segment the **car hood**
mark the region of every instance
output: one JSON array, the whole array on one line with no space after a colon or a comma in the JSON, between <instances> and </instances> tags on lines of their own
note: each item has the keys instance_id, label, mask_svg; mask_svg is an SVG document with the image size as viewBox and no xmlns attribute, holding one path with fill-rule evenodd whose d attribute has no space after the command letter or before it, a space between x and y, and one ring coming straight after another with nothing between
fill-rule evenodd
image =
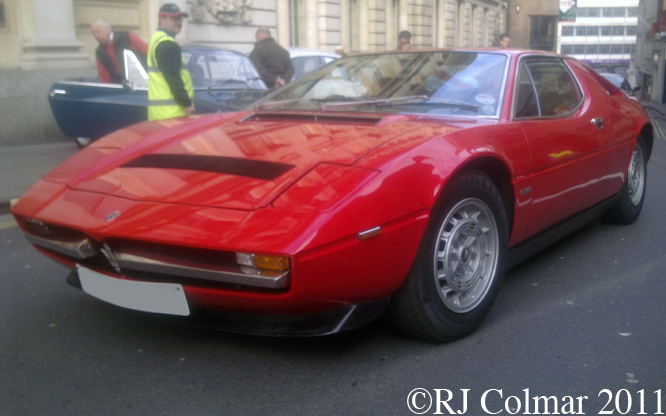
<instances>
[{"instance_id":1,"label":"car hood","mask_svg":"<svg viewBox=\"0 0 666 416\"><path fill-rule=\"evenodd\" d=\"M379 147L402 135L423 128L424 123L403 115L383 117L264 114L246 114L206 125L200 119L196 128L188 130L186 124L163 131L136 143L103 160L83 175L69 181L69 188L144 202L160 202L246 210L252 210L266 206L292 184L316 166L322 164L351 166Z\"/></svg>"}]
</instances>

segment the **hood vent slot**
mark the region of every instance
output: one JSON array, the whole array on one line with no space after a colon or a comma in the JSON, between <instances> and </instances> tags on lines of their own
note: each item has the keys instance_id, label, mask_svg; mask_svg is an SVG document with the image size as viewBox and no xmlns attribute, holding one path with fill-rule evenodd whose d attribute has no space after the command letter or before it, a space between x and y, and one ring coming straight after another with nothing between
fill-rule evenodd
<instances>
[{"instance_id":1,"label":"hood vent slot","mask_svg":"<svg viewBox=\"0 0 666 416\"><path fill-rule=\"evenodd\" d=\"M283 112L274 112L272 113L256 113L245 118L241 122L252 121L289 121L304 122L327 123L345 123L352 124L375 125L382 121L382 117L340 115L322 114L295 113Z\"/></svg>"},{"instance_id":2,"label":"hood vent slot","mask_svg":"<svg viewBox=\"0 0 666 416\"><path fill-rule=\"evenodd\" d=\"M275 162L263 161L231 157L206 155L180 154L145 154L121 166L127 168L145 168L178 169L208 172L240 176L270 181L275 179L295 167L294 165Z\"/></svg>"}]
</instances>

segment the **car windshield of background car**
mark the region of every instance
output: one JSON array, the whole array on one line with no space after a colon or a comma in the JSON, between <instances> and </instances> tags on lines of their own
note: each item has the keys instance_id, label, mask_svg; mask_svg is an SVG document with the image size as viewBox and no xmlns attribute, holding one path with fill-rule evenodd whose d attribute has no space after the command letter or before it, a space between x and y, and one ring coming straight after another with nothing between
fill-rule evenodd
<instances>
[{"instance_id":1,"label":"car windshield of background car","mask_svg":"<svg viewBox=\"0 0 666 416\"><path fill-rule=\"evenodd\" d=\"M214 84L218 81L233 81L235 80L244 85L250 80L254 79L258 76L246 58L231 53L217 52L212 51L208 53L199 54L183 52L183 55L195 87L208 87ZM231 82L223 84L230 88L238 88L238 85L233 86ZM217 86L223 86L218 83Z\"/></svg>"},{"instance_id":2,"label":"car windshield of background car","mask_svg":"<svg viewBox=\"0 0 666 416\"><path fill-rule=\"evenodd\" d=\"M125 71L127 80L132 87L138 89L147 89L148 76L145 70L136 56L131 50L125 49L124 53Z\"/></svg>"},{"instance_id":3,"label":"car windshield of background car","mask_svg":"<svg viewBox=\"0 0 666 416\"><path fill-rule=\"evenodd\" d=\"M498 117L508 58L505 54L469 52L411 52L378 55L354 56L338 60L325 68L292 83L258 103L258 108L263 105L272 110L318 110L325 107L336 111L410 113L436 115L448 115Z\"/></svg>"}]
</instances>

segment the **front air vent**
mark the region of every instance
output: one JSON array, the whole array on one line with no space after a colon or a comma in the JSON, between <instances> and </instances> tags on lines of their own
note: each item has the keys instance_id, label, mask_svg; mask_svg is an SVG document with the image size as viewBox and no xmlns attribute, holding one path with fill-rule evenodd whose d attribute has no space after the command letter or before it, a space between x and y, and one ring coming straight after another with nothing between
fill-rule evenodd
<instances>
[{"instance_id":1,"label":"front air vent","mask_svg":"<svg viewBox=\"0 0 666 416\"><path fill-rule=\"evenodd\" d=\"M295 167L294 165L274 162L222 156L183 154L145 154L121 166L127 168L149 168L178 169L209 172L253 178L263 180L273 180Z\"/></svg>"},{"instance_id":2,"label":"front air vent","mask_svg":"<svg viewBox=\"0 0 666 416\"><path fill-rule=\"evenodd\" d=\"M362 116L357 116L345 114L344 115L299 113L279 112L274 112L270 113L256 113L245 118L241 122L256 121L275 121L327 123L339 123L352 124L375 125L382 121L382 117Z\"/></svg>"}]
</instances>

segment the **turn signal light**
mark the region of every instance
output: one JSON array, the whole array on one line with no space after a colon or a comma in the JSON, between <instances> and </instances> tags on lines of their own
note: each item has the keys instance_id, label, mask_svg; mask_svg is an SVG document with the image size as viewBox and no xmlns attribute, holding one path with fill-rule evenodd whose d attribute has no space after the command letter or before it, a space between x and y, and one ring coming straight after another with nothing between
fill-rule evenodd
<instances>
[{"instance_id":1,"label":"turn signal light","mask_svg":"<svg viewBox=\"0 0 666 416\"><path fill-rule=\"evenodd\" d=\"M274 256L243 253L236 253L236 257L237 263L241 265L265 269L281 271L287 270L289 267L289 259L285 256Z\"/></svg>"}]
</instances>

